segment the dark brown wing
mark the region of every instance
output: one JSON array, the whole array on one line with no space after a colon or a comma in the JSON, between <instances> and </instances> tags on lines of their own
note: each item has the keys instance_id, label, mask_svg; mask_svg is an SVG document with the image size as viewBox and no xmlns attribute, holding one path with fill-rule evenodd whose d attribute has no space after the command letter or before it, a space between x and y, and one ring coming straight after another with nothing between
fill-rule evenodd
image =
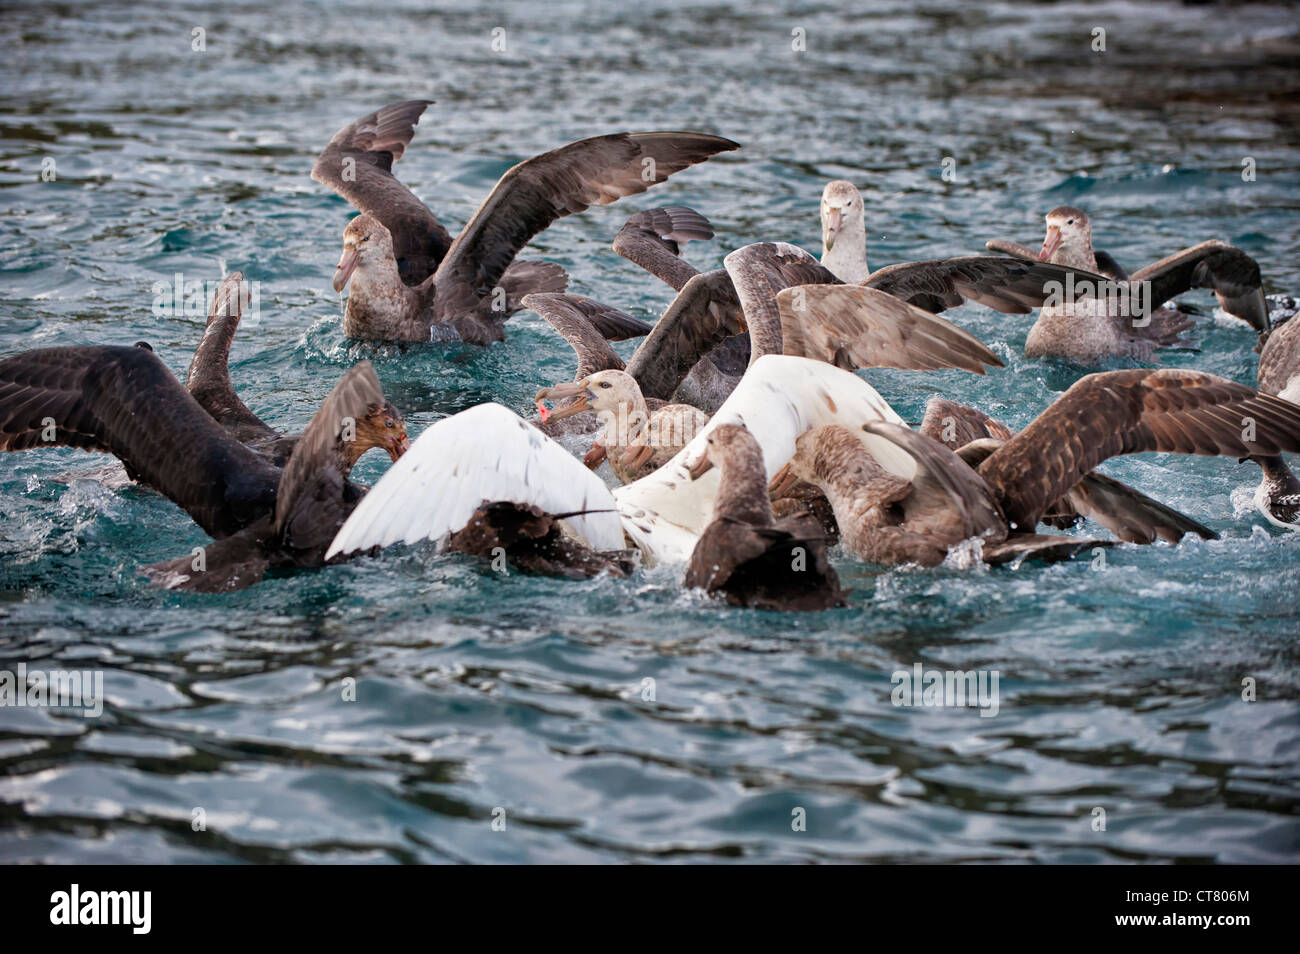
<instances>
[{"instance_id":1,"label":"dark brown wing","mask_svg":"<svg viewBox=\"0 0 1300 954\"><path fill-rule=\"evenodd\" d=\"M1079 289L1075 297L1082 297L1083 289L1096 289L1098 282L1107 282L1105 277L1088 271L1068 268L1050 263L992 256L971 256L892 265L876 271L862 284L886 292L927 311L937 313L961 304L963 300L971 300L1008 314L1025 314L1043 305L1054 293L1063 299L1065 290L1071 286Z\"/></svg>"},{"instance_id":2,"label":"dark brown wing","mask_svg":"<svg viewBox=\"0 0 1300 954\"><path fill-rule=\"evenodd\" d=\"M779 309L783 353L821 360L846 369L889 367L913 370L960 368L982 375L986 366L1003 367L1001 360L974 336L950 322L877 289L856 285L804 285L781 290L776 296Z\"/></svg>"},{"instance_id":3,"label":"dark brown wing","mask_svg":"<svg viewBox=\"0 0 1300 954\"><path fill-rule=\"evenodd\" d=\"M615 322L625 319L630 322L635 320L617 310L588 298L564 294L536 294L525 297L523 304L541 315L572 347L578 359L575 381L604 370L624 370L624 363L593 323L594 318Z\"/></svg>"},{"instance_id":4,"label":"dark brown wing","mask_svg":"<svg viewBox=\"0 0 1300 954\"><path fill-rule=\"evenodd\" d=\"M141 347L90 346L38 349L0 361L0 450L13 451L60 445L110 453L122 460L131 478L164 494L184 510L212 537L226 537L272 510L280 470L233 438L193 399L156 355Z\"/></svg>"},{"instance_id":5,"label":"dark brown wing","mask_svg":"<svg viewBox=\"0 0 1300 954\"><path fill-rule=\"evenodd\" d=\"M1268 332L1268 309L1263 293L1259 266L1254 259L1239 249L1215 239L1183 250L1139 270L1130 277L1131 283L1150 282L1151 290L1149 301L1153 308L1193 288L1208 288L1213 290L1224 310L1245 321L1261 333Z\"/></svg>"},{"instance_id":6,"label":"dark brown wing","mask_svg":"<svg viewBox=\"0 0 1300 954\"><path fill-rule=\"evenodd\" d=\"M1116 281L1127 281L1130 277L1123 267L1106 251L1099 249L1094 249L1094 255L1100 273Z\"/></svg>"},{"instance_id":7,"label":"dark brown wing","mask_svg":"<svg viewBox=\"0 0 1300 954\"><path fill-rule=\"evenodd\" d=\"M208 315L204 334L192 360L186 380L186 389L211 416L241 442L278 439L281 435L249 410L235 392L229 378L228 361L231 345L241 319L243 309L249 300L249 288L241 272L236 271L227 276L217 290Z\"/></svg>"},{"instance_id":8,"label":"dark brown wing","mask_svg":"<svg viewBox=\"0 0 1300 954\"><path fill-rule=\"evenodd\" d=\"M349 497L342 443L347 429L352 428L374 408L383 406L387 401L370 361L362 361L347 371L329 394L309 423L283 471L278 488L275 506L275 530L286 545L296 550L310 550L328 545L347 516Z\"/></svg>"},{"instance_id":9,"label":"dark brown wing","mask_svg":"<svg viewBox=\"0 0 1300 954\"><path fill-rule=\"evenodd\" d=\"M1009 240L991 240L986 242L986 247L989 251L1031 261L1038 261L1038 254L1028 247ZM1116 281L1128 280L1128 274L1108 252L1100 249L1094 249L1094 255L1098 265L1098 271L1103 275Z\"/></svg>"},{"instance_id":10,"label":"dark brown wing","mask_svg":"<svg viewBox=\"0 0 1300 954\"><path fill-rule=\"evenodd\" d=\"M1218 539L1218 534L1198 522L1121 482L1102 474L1094 472L1084 476L1066 495L1074 511L1104 526L1125 542L1149 544L1159 539L1176 544L1186 533L1193 533L1205 539Z\"/></svg>"},{"instance_id":11,"label":"dark brown wing","mask_svg":"<svg viewBox=\"0 0 1300 954\"><path fill-rule=\"evenodd\" d=\"M677 388L698 362L729 337L743 333L745 329L743 314L731 280L726 271L715 270L697 275L688 281L629 361L626 369L637 381L646 397L670 401Z\"/></svg>"},{"instance_id":12,"label":"dark brown wing","mask_svg":"<svg viewBox=\"0 0 1300 954\"><path fill-rule=\"evenodd\" d=\"M582 140L521 162L504 174L454 243L436 272L435 318L449 322L472 311L478 298L490 292L516 255L530 239L560 217L584 211L592 204L609 204L625 196L643 192L678 172L719 152L737 149L739 144L719 137L689 132L619 133Z\"/></svg>"},{"instance_id":13,"label":"dark brown wing","mask_svg":"<svg viewBox=\"0 0 1300 954\"><path fill-rule=\"evenodd\" d=\"M978 469L996 495L1014 529L1032 530L1048 505L1063 496L1100 463L1115 455L1156 451L1241 457L1300 451L1300 407L1260 393L1246 386L1206 373L1177 369L1139 369L1090 374L1076 383L1022 431L990 455Z\"/></svg>"},{"instance_id":14,"label":"dark brown wing","mask_svg":"<svg viewBox=\"0 0 1300 954\"><path fill-rule=\"evenodd\" d=\"M404 283L418 285L434 272L452 244L452 237L426 205L392 175L392 164L402 156L414 133L414 127L432 100L413 100L390 104L361 118L337 132L313 165L311 177L345 198L361 211L375 216L392 234L395 255Z\"/></svg>"},{"instance_id":15,"label":"dark brown wing","mask_svg":"<svg viewBox=\"0 0 1300 954\"><path fill-rule=\"evenodd\" d=\"M1115 541L1099 540L1076 537L1036 534L1012 534L1006 540L996 543L986 543L982 550L984 561L995 566L1016 561L1055 562L1067 560L1096 548L1111 548Z\"/></svg>"},{"instance_id":16,"label":"dark brown wing","mask_svg":"<svg viewBox=\"0 0 1300 954\"><path fill-rule=\"evenodd\" d=\"M753 243L733 251L725 257L724 264L740 300L751 343L751 363L764 354L783 354L782 321L776 293L795 286L823 284L842 284L838 278L804 250L788 243Z\"/></svg>"},{"instance_id":17,"label":"dark brown wing","mask_svg":"<svg viewBox=\"0 0 1300 954\"><path fill-rule=\"evenodd\" d=\"M1121 482L1097 472L1083 476L1064 498L1051 503L1043 517L1043 521L1060 526L1070 526L1081 516L1094 520L1127 542L1147 544L1158 538L1175 543L1190 531L1208 539L1218 537L1213 531ZM972 467L978 467L990 454L1014 435L1001 423L974 409L937 397L928 402L921 432L945 443Z\"/></svg>"},{"instance_id":18,"label":"dark brown wing","mask_svg":"<svg viewBox=\"0 0 1300 954\"><path fill-rule=\"evenodd\" d=\"M695 210L682 206L665 206L636 213L625 224L613 241L613 250L621 256L646 270L678 291L699 272L679 256L679 243L691 240L710 240L715 236L709 220Z\"/></svg>"}]
</instances>

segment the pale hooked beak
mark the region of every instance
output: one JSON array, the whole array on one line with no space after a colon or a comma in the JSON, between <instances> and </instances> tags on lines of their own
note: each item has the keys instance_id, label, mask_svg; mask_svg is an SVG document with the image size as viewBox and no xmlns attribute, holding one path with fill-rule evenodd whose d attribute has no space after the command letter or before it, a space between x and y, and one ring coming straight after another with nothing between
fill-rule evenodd
<instances>
[{"instance_id":1,"label":"pale hooked beak","mask_svg":"<svg viewBox=\"0 0 1300 954\"><path fill-rule=\"evenodd\" d=\"M407 434L404 430L399 438L390 445L389 452L392 461L395 462L410 448L410 442Z\"/></svg>"},{"instance_id":2,"label":"pale hooked beak","mask_svg":"<svg viewBox=\"0 0 1300 954\"><path fill-rule=\"evenodd\" d=\"M788 463L777 471L769 483L769 496L773 499L779 499L789 494L799 482L799 478L792 472L790 464Z\"/></svg>"},{"instance_id":3,"label":"pale hooked beak","mask_svg":"<svg viewBox=\"0 0 1300 954\"><path fill-rule=\"evenodd\" d=\"M823 241L824 247L828 252L832 249L836 238L842 227L842 210L837 208L828 208L826 212L823 234Z\"/></svg>"},{"instance_id":4,"label":"pale hooked beak","mask_svg":"<svg viewBox=\"0 0 1300 954\"><path fill-rule=\"evenodd\" d=\"M337 266L333 281L333 287L336 292L341 293L347 284L358 263L359 253L355 247L345 246Z\"/></svg>"},{"instance_id":5,"label":"pale hooked beak","mask_svg":"<svg viewBox=\"0 0 1300 954\"><path fill-rule=\"evenodd\" d=\"M702 454L701 457L688 467L688 471L691 481L697 480L711 469L713 465L707 454Z\"/></svg>"},{"instance_id":6,"label":"pale hooked beak","mask_svg":"<svg viewBox=\"0 0 1300 954\"><path fill-rule=\"evenodd\" d=\"M1038 260L1045 262L1050 260L1060 246L1062 241L1061 229L1057 226L1050 226L1047 230L1042 247L1038 256Z\"/></svg>"},{"instance_id":7,"label":"pale hooked beak","mask_svg":"<svg viewBox=\"0 0 1300 954\"><path fill-rule=\"evenodd\" d=\"M540 389L535 396L535 401L539 403L548 400L559 400L571 398L576 398L573 403L552 412L548 416L548 420L562 419L590 409L590 400L593 396L589 390L585 380L575 382L559 384L551 387Z\"/></svg>"}]
</instances>

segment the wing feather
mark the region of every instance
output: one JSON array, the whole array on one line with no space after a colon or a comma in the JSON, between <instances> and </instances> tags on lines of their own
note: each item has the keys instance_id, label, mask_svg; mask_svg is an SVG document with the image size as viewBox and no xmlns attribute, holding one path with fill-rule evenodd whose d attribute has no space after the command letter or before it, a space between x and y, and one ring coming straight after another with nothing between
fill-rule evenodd
<instances>
[{"instance_id":1,"label":"wing feather","mask_svg":"<svg viewBox=\"0 0 1300 954\"><path fill-rule=\"evenodd\" d=\"M432 424L374 486L349 517L329 547L327 557L377 546L432 540L441 544L449 534L463 528L475 512L486 503L509 502L532 506L554 515L573 514L562 521L595 550L612 550L624 547L623 534L614 501L604 483L559 445L500 404L483 404Z\"/></svg>"}]
</instances>

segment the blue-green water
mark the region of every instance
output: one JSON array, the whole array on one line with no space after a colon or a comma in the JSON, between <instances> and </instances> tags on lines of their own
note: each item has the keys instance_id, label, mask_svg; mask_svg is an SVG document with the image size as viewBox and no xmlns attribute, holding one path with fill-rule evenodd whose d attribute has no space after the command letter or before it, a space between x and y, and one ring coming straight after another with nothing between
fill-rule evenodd
<instances>
[{"instance_id":1,"label":"blue-green water","mask_svg":"<svg viewBox=\"0 0 1300 954\"><path fill-rule=\"evenodd\" d=\"M1150 456L1113 461L1104 468L1222 532L1221 541L1113 549L1100 570L1089 559L1047 567L875 571L838 558L852 608L803 617L734 610L681 591L673 569L579 583L497 574L465 558L409 548L219 597L157 593L135 574L139 564L183 554L205 538L180 511L152 492L54 478L104 464L96 456L64 450L0 456L0 668L101 669L108 702L97 720L46 709L0 707L0 861L833 861L837 860L1294 861L1300 857L1299 541L1233 501L1257 474L1232 460ZM953 2L833 5L680 3L470 5L389 3L7 5L0 15L0 350L146 339L179 374L201 333L202 318L154 315L153 282L241 269L262 285L261 321L240 331L231 373L247 404L277 426L299 429L347 365L368 356L413 430L486 399L524 410L535 388L572 375L572 354L536 315L517 316L504 346L377 349L345 343L330 279L349 207L306 177L315 153L337 127L384 102L421 95L436 98L398 172L449 223L458 227L510 163L571 139L619 129L690 128L731 136L746 148L684 173L651 194L559 222L527 254L563 263L577 291L653 318L669 293L607 246L627 214L656 203L690 203L716 222L718 240L686 251L703 268L750 240L785 239L818 249L817 201L824 179L846 176L864 188L873 264L978 251L987 237L1041 238L1041 213L1067 201L1091 212L1099 244L1132 268L1194 241L1221 236L1258 257L1271 291L1300 289L1300 28L1285 7L1148 4L973 5ZM971 307L951 313L1008 361L994 374L870 372L866 375L910 421L937 390L1023 426L1076 372L1020 357L1030 320ZM889 676L918 662L928 669L997 670L1000 711L894 707ZM1163 359L1253 383L1257 360L1247 328L1205 317L1194 335L1199 349ZM1093 28L1107 29L1107 52L1090 50ZM373 481L386 464L370 457L358 474ZM943 157L957 159L957 182L941 179ZM491 51L493 28L505 27L506 52ZM1256 181L1241 180L1242 158L1256 160ZM793 29L805 30L807 51L791 51Z\"/></svg>"}]
</instances>

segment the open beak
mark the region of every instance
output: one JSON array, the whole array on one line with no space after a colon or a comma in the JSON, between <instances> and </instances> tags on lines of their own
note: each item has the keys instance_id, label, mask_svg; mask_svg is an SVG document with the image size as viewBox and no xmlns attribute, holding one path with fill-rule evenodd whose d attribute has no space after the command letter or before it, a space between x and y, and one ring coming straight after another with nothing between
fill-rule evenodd
<instances>
[{"instance_id":1,"label":"open beak","mask_svg":"<svg viewBox=\"0 0 1300 954\"><path fill-rule=\"evenodd\" d=\"M827 251L831 250L842 226L842 209L828 209L826 216L823 233L823 241L824 247Z\"/></svg>"},{"instance_id":2,"label":"open beak","mask_svg":"<svg viewBox=\"0 0 1300 954\"><path fill-rule=\"evenodd\" d=\"M548 420L562 419L590 409L590 400L592 396L584 380L570 383L558 384L552 387L544 388L535 393L535 401L539 403L548 400L562 400L572 398L576 399L570 404L552 412L546 416Z\"/></svg>"},{"instance_id":3,"label":"open beak","mask_svg":"<svg viewBox=\"0 0 1300 954\"><path fill-rule=\"evenodd\" d=\"M769 496L773 499L779 499L789 494L799 482L799 478L793 473L789 462L777 471L769 483Z\"/></svg>"},{"instance_id":4,"label":"open beak","mask_svg":"<svg viewBox=\"0 0 1300 954\"><path fill-rule=\"evenodd\" d=\"M335 291L341 293L347 284L358 263L359 253L355 247L345 246L337 266L333 281L333 287Z\"/></svg>"},{"instance_id":5,"label":"open beak","mask_svg":"<svg viewBox=\"0 0 1300 954\"><path fill-rule=\"evenodd\" d=\"M1050 260L1061 244L1062 240L1062 235L1059 227L1055 226L1051 226L1047 230L1042 247L1038 256L1038 260L1045 262Z\"/></svg>"},{"instance_id":6,"label":"open beak","mask_svg":"<svg viewBox=\"0 0 1300 954\"><path fill-rule=\"evenodd\" d=\"M388 449L391 460L395 462L410 448L410 444L409 439L404 429L400 436L392 443Z\"/></svg>"},{"instance_id":7,"label":"open beak","mask_svg":"<svg viewBox=\"0 0 1300 954\"><path fill-rule=\"evenodd\" d=\"M691 480L693 481L698 479L706 473L713 467L713 463L705 453L695 462L689 466L688 471Z\"/></svg>"},{"instance_id":8,"label":"open beak","mask_svg":"<svg viewBox=\"0 0 1300 954\"><path fill-rule=\"evenodd\" d=\"M630 445L625 461L629 470L637 471L652 460L654 451L652 447L645 443Z\"/></svg>"}]
</instances>

